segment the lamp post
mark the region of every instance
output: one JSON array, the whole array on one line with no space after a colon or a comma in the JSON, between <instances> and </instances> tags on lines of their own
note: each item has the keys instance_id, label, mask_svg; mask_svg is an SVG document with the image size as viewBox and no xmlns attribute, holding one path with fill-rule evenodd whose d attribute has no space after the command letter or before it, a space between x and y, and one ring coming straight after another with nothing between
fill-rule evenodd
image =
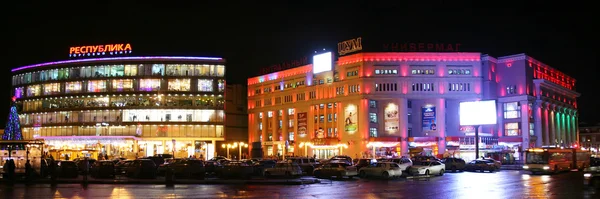
<instances>
[{"instance_id":1,"label":"lamp post","mask_svg":"<svg viewBox=\"0 0 600 199\"><path fill-rule=\"evenodd\" d=\"M309 142L303 142L301 143L300 143L299 147L304 147L304 154L307 158L308 157L307 148L313 144Z\"/></svg>"},{"instance_id":2,"label":"lamp post","mask_svg":"<svg viewBox=\"0 0 600 199\"><path fill-rule=\"evenodd\" d=\"M233 146L235 149L236 145L239 149L239 153L238 160L241 160L242 152L242 147L247 148L248 146L249 145L243 142L238 142L240 143L234 143Z\"/></svg>"},{"instance_id":3,"label":"lamp post","mask_svg":"<svg viewBox=\"0 0 600 199\"><path fill-rule=\"evenodd\" d=\"M231 144L222 144L222 148L226 148L227 152L227 158L230 158L229 151L230 148L234 148L235 147Z\"/></svg>"}]
</instances>

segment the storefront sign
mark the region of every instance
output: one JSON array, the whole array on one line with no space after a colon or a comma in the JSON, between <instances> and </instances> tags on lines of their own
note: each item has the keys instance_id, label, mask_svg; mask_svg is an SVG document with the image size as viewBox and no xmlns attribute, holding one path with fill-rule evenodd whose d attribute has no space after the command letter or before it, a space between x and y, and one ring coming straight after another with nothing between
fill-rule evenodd
<instances>
[{"instance_id":1,"label":"storefront sign","mask_svg":"<svg viewBox=\"0 0 600 199\"><path fill-rule=\"evenodd\" d=\"M461 45L460 43L449 44L445 43L388 43L383 45L384 52L385 51L408 52L458 52Z\"/></svg>"},{"instance_id":2,"label":"storefront sign","mask_svg":"<svg viewBox=\"0 0 600 199\"><path fill-rule=\"evenodd\" d=\"M298 135L301 137L305 137L307 132L307 112L297 113L298 120L297 118Z\"/></svg>"},{"instance_id":3,"label":"storefront sign","mask_svg":"<svg viewBox=\"0 0 600 199\"><path fill-rule=\"evenodd\" d=\"M471 134L475 132L475 127L473 126L461 126L460 125L459 130L460 133Z\"/></svg>"},{"instance_id":4,"label":"storefront sign","mask_svg":"<svg viewBox=\"0 0 600 199\"><path fill-rule=\"evenodd\" d=\"M338 52L340 56L350 53L360 51L363 49L362 46L362 38L360 37L357 38L344 41L338 43Z\"/></svg>"},{"instance_id":5,"label":"storefront sign","mask_svg":"<svg viewBox=\"0 0 600 199\"><path fill-rule=\"evenodd\" d=\"M266 67L261 69L261 74L266 74L288 69L297 67L309 64L308 59L306 56L304 57L299 59L287 61L281 63L270 65L272 66Z\"/></svg>"},{"instance_id":6,"label":"storefront sign","mask_svg":"<svg viewBox=\"0 0 600 199\"><path fill-rule=\"evenodd\" d=\"M349 133L353 133L357 131L357 109L355 105L351 104L350 104L344 109L345 117L345 124L344 122L345 127L345 131Z\"/></svg>"},{"instance_id":7,"label":"storefront sign","mask_svg":"<svg viewBox=\"0 0 600 199\"><path fill-rule=\"evenodd\" d=\"M387 132L391 134L396 133L399 129L399 116L398 105L391 103L390 103L385 107L384 112L384 127L386 131Z\"/></svg>"},{"instance_id":8,"label":"storefront sign","mask_svg":"<svg viewBox=\"0 0 600 199\"><path fill-rule=\"evenodd\" d=\"M91 56L104 55L108 54L111 55L126 54L130 54L132 50L131 44L127 43L128 44L110 44L102 45L86 46L70 47L69 57Z\"/></svg>"},{"instance_id":9,"label":"storefront sign","mask_svg":"<svg viewBox=\"0 0 600 199\"><path fill-rule=\"evenodd\" d=\"M429 106L427 107L422 107L422 126L423 132L433 132L437 131L436 116L436 107L434 106Z\"/></svg>"}]
</instances>

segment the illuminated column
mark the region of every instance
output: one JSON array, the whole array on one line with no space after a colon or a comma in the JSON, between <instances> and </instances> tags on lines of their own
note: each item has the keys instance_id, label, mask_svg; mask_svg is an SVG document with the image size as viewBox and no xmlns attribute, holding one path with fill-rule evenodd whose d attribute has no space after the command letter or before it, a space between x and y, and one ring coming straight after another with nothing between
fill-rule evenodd
<instances>
[{"instance_id":1,"label":"illuminated column","mask_svg":"<svg viewBox=\"0 0 600 199\"><path fill-rule=\"evenodd\" d=\"M555 112L555 106L554 104L550 104L549 106L550 110L549 112L550 120L550 143L551 145L555 145L557 144L557 140L556 125L555 126L556 121Z\"/></svg>"},{"instance_id":2,"label":"illuminated column","mask_svg":"<svg viewBox=\"0 0 600 199\"><path fill-rule=\"evenodd\" d=\"M282 118L282 132L281 130L283 145L283 153L285 153L281 155L283 155L288 152L284 142L289 140L288 130L289 126L288 116L289 112L288 109L284 109L283 111Z\"/></svg>"},{"instance_id":3,"label":"illuminated column","mask_svg":"<svg viewBox=\"0 0 600 199\"><path fill-rule=\"evenodd\" d=\"M274 110L272 114L273 115L271 119L272 125L272 140L275 141L279 141L279 132L278 134L279 126L279 112L278 110ZM272 146L273 154L273 155L277 156L278 148L274 141L273 143L273 148Z\"/></svg>"},{"instance_id":4,"label":"illuminated column","mask_svg":"<svg viewBox=\"0 0 600 199\"><path fill-rule=\"evenodd\" d=\"M567 146L572 146L573 143L571 139L571 127L570 129L571 123L570 125L571 110L567 108L565 108L564 120L565 138Z\"/></svg>"},{"instance_id":5,"label":"illuminated column","mask_svg":"<svg viewBox=\"0 0 600 199\"><path fill-rule=\"evenodd\" d=\"M560 146L564 146L564 142L563 137L564 132L562 130L562 124L561 126L562 120L561 111L562 107L558 106L557 105L555 112L556 137Z\"/></svg>"},{"instance_id":6,"label":"illuminated column","mask_svg":"<svg viewBox=\"0 0 600 199\"><path fill-rule=\"evenodd\" d=\"M522 100L524 101L520 101L521 109L521 123L522 149L525 150L529 148L530 144L529 122L529 102L526 100Z\"/></svg>"},{"instance_id":7,"label":"illuminated column","mask_svg":"<svg viewBox=\"0 0 600 199\"><path fill-rule=\"evenodd\" d=\"M262 137L261 144L263 148L262 151L264 155L263 156L263 157L268 154L266 151L267 146L262 143L265 143L267 141L268 137L268 125L267 121L268 113L266 112L262 112L258 114L262 114L261 122L262 128Z\"/></svg>"},{"instance_id":8,"label":"illuminated column","mask_svg":"<svg viewBox=\"0 0 600 199\"><path fill-rule=\"evenodd\" d=\"M533 110L534 112L534 133L536 137L537 137L535 146L537 147L541 147L543 144L544 139L542 125L542 112L541 108L542 102L541 100L536 100L535 105Z\"/></svg>"},{"instance_id":9,"label":"illuminated column","mask_svg":"<svg viewBox=\"0 0 600 199\"><path fill-rule=\"evenodd\" d=\"M566 109L567 108L563 107L561 109L561 134L564 145L570 146L567 137L568 139L568 133L566 123Z\"/></svg>"},{"instance_id":10,"label":"illuminated column","mask_svg":"<svg viewBox=\"0 0 600 199\"><path fill-rule=\"evenodd\" d=\"M445 133L446 128L445 126L446 122L445 119L446 111L445 104L445 100L444 98L440 98L439 100L438 98L438 103L436 105L436 115L437 119L436 124L437 130L439 133L438 150L438 154L442 154L445 152L446 146L445 140L446 136L446 131Z\"/></svg>"},{"instance_id":11,"label":"illuminated column","mask_svg":"<svg viewBox=\"0 0 600 199\"><path fill-rule=\"evenodd\" d=\"M549 145L551 144L550 131L550 125L549 108L547 103L545 101L543 104L544 109L543 110L543 123L544 127L543 131L544 135L544 140L543 145Z\"/></svg>"},{"instance_id":12,"label":"illuminated column","mask_svg":"<svg viewBox=\"0 0 600 199\"><path fill-rule=\"evenodd\" d=\"M398 100L399 116L399 123L400 121L399 128L401 140L401 155L405 155L408 156L408 114L407 99L405 98L399 98Z\"/></svg>"},{"instance_id":13,"label":"illuminated column","mask_svg":"<svg viewBox=\"0 0 600 199\"><path fill-rule=\"evenodd\" d=\"M504 121L503 123L504 115L504 103L502 102L498 102L497 105L497 121L498 137L500 137L504 136Z\"/></svg>"},{"instance_id":14,"label":"illuminated column","mask_svg":"<svg viewBox=\"0 0 600 199\"><path fill-rule=\"evenodd\" d=\"M575 141L576 139L578 143L580 139L580 134L578 122L578 114L577 116L578 112L576 111L575 110L574 119L574 125L575 137Z\"/></svg>"}]
</instances>

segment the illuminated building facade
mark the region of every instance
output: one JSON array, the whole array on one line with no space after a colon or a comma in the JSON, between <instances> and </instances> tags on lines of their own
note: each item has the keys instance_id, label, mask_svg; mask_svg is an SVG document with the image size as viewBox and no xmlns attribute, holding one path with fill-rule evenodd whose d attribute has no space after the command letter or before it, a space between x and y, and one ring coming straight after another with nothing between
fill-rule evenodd
<instances>
[{"instance_id":1,"label":"illuminated building facade","mask_svg":"<svg viewBox=\"0 0 600 199\"><path fill-rule=\"evenodd\" d=\"M459 102L492 99L498 103L498 116L497 125L482 126L480 131L483 154L512 152L518 161L518 152L533 146L560 144L567 147L576 142L576 97L580 95L574 91L575 80L524 54L495 58L477 53L388 53L361 52L355 54L340 56L330 69L323 69L315 63L248 79L249 141L260 144L252 144L254 148L260 147L264 156L288 155L315 156L324 159L340 153L354 157L395 156L419 154L447 156L451 155L470 156L474 156L474 127L459 125Z\"/></svg>"},{"instance_id":2,"label":"illuminated building facade","mask_svg":"<svg viewBox=\"0 0 600 199\"><path fill-rule=\"evenodd\" d=\"M107 155L111 157L122 157L131 158L161 154L173 154L177 157L187 157L191 155L208 158L214 156L216 143L225 139L224 125L225 83L225 60L221 58L203 57L108 57L51 62L21 67L13 69L12 85L14 94L20 107L20 117L24 139L44 139L50 154L62 159L67 155L72 158L87 156Z\"/></svg>"}]
</instances>

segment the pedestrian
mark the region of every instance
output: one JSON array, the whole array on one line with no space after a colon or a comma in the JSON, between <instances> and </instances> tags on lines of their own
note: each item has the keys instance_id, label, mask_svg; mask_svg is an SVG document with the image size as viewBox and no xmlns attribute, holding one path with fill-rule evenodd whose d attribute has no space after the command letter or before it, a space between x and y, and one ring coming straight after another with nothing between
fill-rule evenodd
<instances>
[{"instance_id":1,"label":"pedestrian","mask_svg":"<svg viewBox=\"0 0 600 199\"><path fill-rule=\"evenodd\" d=\"M9 172L10 179L12 182L15 178L15 171L16 167L15 163L13 159L10 159L9 162L9 169L8 173Z\"/></svg>"},{"instance_id":2,"label":"pedestrian","mask_svg":"<svg viewBox=\"0 0 600 199\"><path fill-rule=\"evenodd\" d=\"M31 177L33 172L32 170L32 166L29 159L28 161L27 159L25 166L26 177L28 181Z\"/></svg>"},{"instance_id":3,"label":"pedestrian","mask_svg":"<svg viewBox=\"0 0 600 199\"><path fill-rule=\"evenodd\" d=\"M106 159L104 160L108 160L108 155L106 153L104 158Z\"/></svg>"}]
</instances>

